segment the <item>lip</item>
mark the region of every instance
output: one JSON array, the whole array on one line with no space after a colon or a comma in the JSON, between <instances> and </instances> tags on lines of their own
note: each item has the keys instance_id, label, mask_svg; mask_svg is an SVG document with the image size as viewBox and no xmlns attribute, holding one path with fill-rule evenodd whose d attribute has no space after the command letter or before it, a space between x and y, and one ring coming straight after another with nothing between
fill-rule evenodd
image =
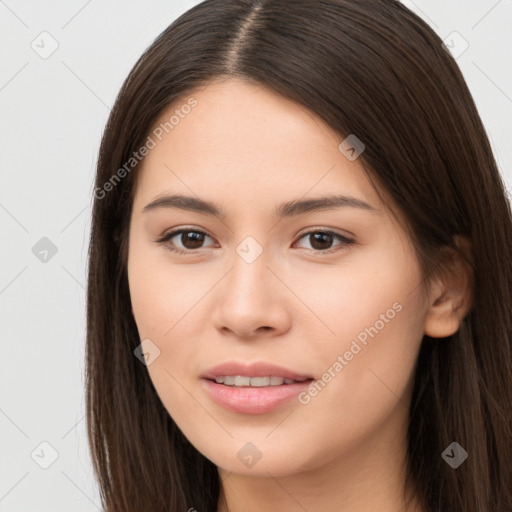
<instances>
[{"instance_id":1,"label":"lip","mask_svg":"<svg viewBox=\"0 0 512 512\"><path fill-rule=\"evenodd\" d=\"M216 403L231 411L244 414L263 414L271 411L283 405L308 387L314 378L310 375L298 373L289 369L266 362L259 362L248 364L232 361L215 366L201 375L203 388ZM223 375L261 377L274 376L297 380L304 380L304 382L296 382L292 384L284 384L277 386L253 387L232 387L214 382L215 377Z\"/></svg>"},{"instance_id":2,"label":"lip","mask_svg":"<svg viewBox=\"0 0 512 512\"><path fill-rule=\"evenodd\" d=\"M229 361L216 366L208 370L200 376L204 379L213 380L218 376L222 376L229 375L233 376L268 377L273 376L296 380L312 379L314 376L307 374L301 374L281 366L266 362L243 363L234 361Z\"/></svg>"},{"instance_id":3,"label":"lip","mask_svg":"<svg viewBox=\"0 0 512 512\"><path fill-rule=\"evenodd\" d=\"M237 388L219 384L214 381L206 379L202 379L203 388L216 403L231 411L244 414L250 414L254 415L267 413L279 407L289 401L309 386L312 380L308 380L291 384L285 384L277 386L259 387L243 387Z\"/></svg>"}]
</instances>

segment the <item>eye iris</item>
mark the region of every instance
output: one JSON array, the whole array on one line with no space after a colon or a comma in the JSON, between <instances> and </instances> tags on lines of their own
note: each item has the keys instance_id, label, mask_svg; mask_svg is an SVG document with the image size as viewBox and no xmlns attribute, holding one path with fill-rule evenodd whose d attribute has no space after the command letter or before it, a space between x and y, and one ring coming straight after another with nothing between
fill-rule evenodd
<instances>
[{"instance_id":1,"label":"eye iris","mask_svg":"<svg viewBox=\"0 0 512 512\"><path fill-rule=\"evenodd\" d=\"M315 233L309 235L315 242L315 243L312 243L312 247L316 250L329 249L332 243L333 236L327 233ZM322 242L322 239L325 243L324 244L320 243L320 247L315 247L316 242ZM324 240L327 238L327 241ZM325 244L326 242L327 246Z\"/></svg>"},{"instance_id":2,"label":"eye iris","mask_svg":"<svg viewBox=\"0 0 512 512\"><path fill-rule=\"evenodd\" d=\"M181 237L181 243L188 249L195 249L200 248L204 240L204 234L196 232L190 231L185 231L187 232L182 232ZM189 241L192 242L192 246L187 245Z\"/></svg>"}]
</instances>

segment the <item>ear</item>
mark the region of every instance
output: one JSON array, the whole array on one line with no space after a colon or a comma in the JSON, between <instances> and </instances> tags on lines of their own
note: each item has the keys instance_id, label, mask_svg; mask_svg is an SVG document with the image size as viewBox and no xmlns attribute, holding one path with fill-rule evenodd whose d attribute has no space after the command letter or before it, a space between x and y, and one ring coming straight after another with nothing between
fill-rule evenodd
<instances>
[{"instance_id":1,"label":"ear","mask_svg":"<svg viewBox=\"0 0 512 512\"><path fill-rule=\"evenodd\" d=\"M473 296L474 276L473 269L460 254L451 248L447 248L448 256L447 269L432 284L432 290L429 299L429 305L425 321L424 333L429 336L435 338L447 337L457 332L463 319L469 312L473 304ZM469 240L461 235L457 235L453 238L457 246L472 263L471 249Z\"/></svg>"}]
</instances>

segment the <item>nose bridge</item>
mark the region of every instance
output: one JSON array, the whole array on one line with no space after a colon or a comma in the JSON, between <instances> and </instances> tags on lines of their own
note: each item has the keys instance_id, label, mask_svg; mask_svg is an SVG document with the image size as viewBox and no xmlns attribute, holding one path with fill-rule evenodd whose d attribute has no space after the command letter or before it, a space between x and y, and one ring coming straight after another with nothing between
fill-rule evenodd
<instances>
[{"instance_id":1,"label":"nose bridge","mask_svg":"<svg viewBox=\"0 0 512 512\"><path fill-rule=\"evenodd\" d=\"M243 300L244 296L262 295L266 295L267 287L272 284L268 282L271 273L267 267L270 263L269 258L270 251L266 249L252 236L246 236L236 247L232 259L232 270L228 279L230 288L236 293L243 294L238 298Z\"/></svg>"},{"instance_id":2,"label":"nose bridge","mask_svg":"<svg viewBox=\"0 0 512 512\"><path fill-rule=\"evenodd\" d=\"M218 291L214 317L214 323L218 329L228 330L241 337L253 337L259 328L273 329L274 333L285 331L289 326L290 318L283 295L283 290L278 290L281 285L268 267L272 268L273 264L268 251L252 237L246 237L236 246L229 263L230 269L224 280L223 285Z\"/></svg>"}]
</instances>

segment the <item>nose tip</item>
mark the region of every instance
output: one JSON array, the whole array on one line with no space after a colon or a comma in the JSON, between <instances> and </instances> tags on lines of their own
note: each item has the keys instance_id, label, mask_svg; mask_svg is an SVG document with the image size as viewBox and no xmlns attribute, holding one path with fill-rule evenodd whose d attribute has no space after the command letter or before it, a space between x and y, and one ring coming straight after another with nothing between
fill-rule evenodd
<instances>
[{"instance_id":1,"label":"nose tip","mask_svg":"<svg viewBox=\"0 0 512 512\"><path fill-rule=\"evenodd\" d=\"M238 257L218 292L219 297L215 311L214 320L217 329L225 333L231 333L241 338L248 339L253 339L259 336L270 336L274 332L279 332L288 328L290 319L288 314L284 297L280 296L279 286L280 282L267 267L264 256L261 256L249 264L243 259Z\"/></svg>"}]
</instances>

